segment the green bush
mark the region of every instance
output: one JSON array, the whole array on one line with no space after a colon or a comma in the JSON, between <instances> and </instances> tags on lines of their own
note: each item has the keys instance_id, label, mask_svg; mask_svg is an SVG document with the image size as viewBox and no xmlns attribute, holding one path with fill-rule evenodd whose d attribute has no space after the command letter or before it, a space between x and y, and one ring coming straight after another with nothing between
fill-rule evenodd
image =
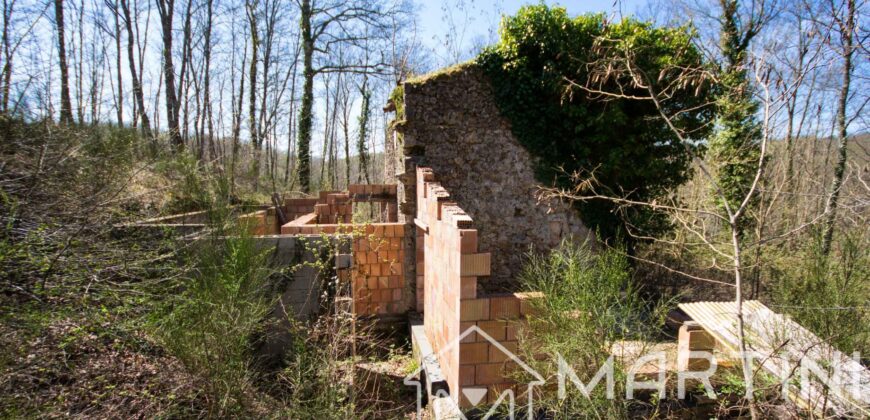
<instances>
[{"instance_id":1,"label":"green bush","mask_svg":"<svg viewBox=\"0 0 870 420\"><path fill-rule=\"evenodd\" d=\"M510 121L514 135L538 160L537 175L542 183L573 188L571 174L578 172L587 175L593 172L601 185L599 190L643 201L661 196L687 180L690 175L690 154L667 125L652 101L595 96L571 87L568 80L584 85L591 80L601 90L615 92L622 88L626 95L648 96L647 92L632 85L628 75L614 73L602 79L589 71L593 66L608 62L619 63L623 53L630 52L635 69L648 75L653 88L659 90L674 83L681 68L698 68L704 65L701 55L692 44L692 35L687 28L656 28L650 24L631 19L609 23L601 13L570 18L564 8L537 5L522 7L515 16L504 18L500 30L500 43L483 51L477 60L492 82L496 101L501 111ZM688 110L674 119L675 125L700 140L708 133L712 112L705 104L711 101L711 89L707 83L685 83L674 91L674 96L663 104L668 115L677 110ZM606 236L617 234L622 224L609 202L597 201L579 204L583 220ZM631 223L652 233L668 228L666 217L638 208L628 210L624 217Z\"/></svg>"},{"instance_id":2,"label":"green bush","mask_svg":"<svg viewBox=\"0 0 870 420\"><path fill-rule=\"evenodd\" d=\"M252 366L255 338L261 333L264 320L273 304L267 293L271 271L267 263L267 254L257 248L254 239L242 232L224 231L218 227L218 232L232 234L227 236L215 234L213 238L201 240L194 251L192 276L181 286L182 290L175 299L170 299L162 315L158 315L156 322L157 334L166 348L183 362L189 371L202 377L211 415L218 416L241 412L250 402L254 378Z\"/></svg>"},{"instance_id":3,"label":"green bush","mask_svg":"<svg viewBox=\"0 0 870 420\"><path fill-rule=\"evenodd\" d=\"M848 354L857 351L864 355L870 353L870 287L870 248L867 237L859 232L844 232L841 239L829 257L822 250L822 235L816 231L799 252L774 262L775 267L772 294L774 311L791 315L794 320L831 344L840 351Z\"/></svg>"},{"instance_id":4,"label":"green bush","mask_svg":"<svg viewBox=\"0 0 870 420\"><path fill-rule=\"evenodd\" d=\"M542 292L545 298L532 299L527 328L521 328L520 350L525 361L545 378L554 378L558 371L557 356L562 355L583 383L589 383L610 355L614 344L630 339L641 347L658 334L663 324L668 304L651 305L642 299L639 288L634 284L627 259L622 251L610 249L597 252L587 244L581 245L565 242L546 256L531 255L521 277L525 289ZM544 410L549 418L628 418L632 403L625 399L625 369L620 358L614 358L615 399L607 399L603 380L586 398L571 382L567 383L565 400L558 399L552 389L541 390L535 397L535 407Z\"/></svg>"}]
</instances>

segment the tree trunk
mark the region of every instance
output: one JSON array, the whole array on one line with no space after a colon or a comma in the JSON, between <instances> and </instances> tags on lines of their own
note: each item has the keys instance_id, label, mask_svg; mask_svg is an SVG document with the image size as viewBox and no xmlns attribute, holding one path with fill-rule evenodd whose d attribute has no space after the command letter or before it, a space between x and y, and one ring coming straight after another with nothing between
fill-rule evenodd
<instances>
[{"instance_id":1,"label":"tree trunk","mask_svg":"<svg viewBox=\"0 0 870 420\"><path fill-rule=\"evenodd\" d=\"M241 72L239 83L239 89L237 99L237 104L233 112L232 150L231 154L230 173L230 195L235 196L235 175L240 145L240 133L245 85L245 69L247 54L246 45L245 50L242 55Z\"/></svg>"},{"instance_id":2,"label":"tree trunk","mask_svg":"<svg viewBox=\"0 0 870 420\"><path fill-rule=\"evenodd\" d=\"M103 43L102 50L98 58L97 47L97 38L95 36L91 38L91 44L89 71L90 83L88 93L88 97L90 108L90 120L92 126L97 125L99 117L99 112L101 92L105 73L100 74L99 68L101 63L105 63L105 70L109 70L109 65L104 56L106 49Z\"/></svg>"},{"instance_id":3,"label":"tree trunk","mask_svg":"<svg viewBox=\"0 0 870 420\"><path fill-rule=\"evenodd\" d=\"M358 156L359 161L357 182L361 182L364 178L367 184L371 183L368 171L368 149L367 145L368 131L368 127L370 116L370 101L371 93L367 87L367 77L364 77L362 85L360 89L362 100L359 121Z\"/></svg>"},{"instance_id":4,"label":"tree trunk","mask_svg":"<svg viewBox=\"0 0 870 420\"><path fill-rule=\"evenodd\" d=\"M12 59L11 42L9 36L9 27L12 19L13 13L14 2L10 3L9 0L3 0L3 15L2 42L4 63L2 69L2 80L3 84L2 91L2 102L0 102L0 110L4 113L8 113L9 97L11 90Z\"/></svg>"},{"instance_id":5,"label":"tree trunk","mask_svg":"<svg viewBox=\"0 0 870 420\"><path fill-rule=\"evenodd\" d=\"M753 99L752 88L748 80L746 67L748 50L750 42L757 32L754 21L742 22L739 15L740 9L738 0L720 0L721 16L720 44L724 61L719 79L723 90L717 99L717 131L710 143L710 152L717 164L716 187L724 192L724 199L732 208L736 208L745 196L751 183L754 166L758 161L760 129L755 117L758 107L757 102ZM750 223L745 216L738 224L741 235Z\"/></svg>"},{"instance_id":6,"label":"tree trunk","mask_svg":"<svg viewBox=\"0 0 870 420\"><path fill-rule=\"evenodd\" d=\"M826 210L827 214L825 222L822 251L824 255L828 255L830 251L832 242L839 197L846 166L848 141L846 114L851 81L852 63L852 57L854 53L853 42L854 23L856 5L854 0L847 0L847 14L841 26L843 65L842 83L837 110L838 158L835 168L830 197Z\"/></svg>"},{"instance_id":7,"label":"tree trunk","mask_svg":"<svg viewBox=\"0 0 870 420\"><path fill-rule=\"evenodd\" d=\"M350 185L351 179L350 148L349 144L350 142L349 132L350 116L350 110L351 106L350 101L350 89L348 85L344 90L343 107L343 119L342 123L344 139L344 151L345 173L345 189Z\"/></svg>"},{"instance_id":8,"label":"tree trunk","mask_svg":"<svg viewBox=\"0 0 870 420\"><path fill-rule=\"evenodd\" d=\"M114 6L115 10L114 17L116 57L117 85L117 91L116 112L118 128L123 126L123 103L124 99L123 90L122 63L121 31L118 6L119 8L119 0L115 0Z\"/></svg>"},{"instance_id":9,"label":"tree trunk","mask_svg":"<svg viewBox=\"0 0 870 420\"><path fill-rule=\"evenodd\" d=\"M298 173L300 185L303 192L307 193L311 192L310 144L311 140L313 120L313 84L314 72L312 58L314 45L314 40L312 36L311 21L312 13L310 0L302 0L302 5L300 13L300 20L303 54L303 90L298 125Z\"/></svg>"},{"instance_id":10,"label":"tree trunk","mask_svg":"<svg viewBox=\"0 0 870 420\"><path fill-rule=\"evenodd\" d=\"M259 137L259 128L257 123L256 106L256 91L258 48L259 41L258 36L256 14L256 2L246 4L250 28L250 32L252 47L252 53L249 72L249 127L248 127L253 148L253 155L252 170L254 178L254 192L259 191L260 162L261 158L261 150L262 146Z\"/></svg>"},{"instance_id":11,"label":"tree trunk","mask_svg":"<svg viewBox=\"0 0 870 420\"><path fill-rule=\"evenodd\" d=\"M190 68L192 59L191 32L191 23L193 0L188 0L182 32L182 45L181 66L179 76L179 84L176 97L178 102L176 112L178 116L180 128L180 136L183 142L188 141L189 129L189 92L191 76L191 72ZM181 102L184 101L183 110L183 114L181 112L182 107ZM179 116L183 115L183 118Z\"/></svg>"},{"instance_id":12,"label":"tree trunk","mask_svg":"<svg viewBox=\"0 0 870 420\"><path fill-rule=\"evenodd\" d=\"M330 125L330 137L328 154L330 159L329 173L330 185L330 189L337 189L337 182L336 177L337 167L336 126L339 101L339 91L341 83L341 73L339 73L337 78L335 92L333 99L333 107Z\"/></svg>"},{"instance_id":13,"label":"tree trunk","mask_svg":"<svg viewBox=\"0 0 870 420\"><path fill-rule=\"evenodd\" d=\"M330 138L330 128L329 124L330 118L330 96L329 92L330 78L328 73L324 79L325 93L324 97L325 99L323 126L323 141L321 153L320 172L318 182L318 186L321 191L326 189L324 180L326 175L325 170L327 166L328 150L328 145Z\"/></svg>"},{"instance_id":14,"label":"tree trunk","mask_svg":"<svg viewBox=\"0 0 870 420\"><path fill-rule=\"evenodd\" d=\"M75 40L73 43L73 55L76 59L77 62L75 67L76 75L76 81L77 87L76 91L77 107L77 115L79 124L84 125L84 111L85 107L84 103L83 86L84 73L83 70L83 53L84 49L83 36L84 31L83 22L84 12L83 10L84 6L82 2L78 11L77 29L78 37L78 45L76 50Z\"/></svg>"},{"instance_id":15,"label":"tree trunk","mask_svg":"<svg viewBox=\"0 0 870 420\"><path fill-rule=\"evenodd\" d=\"M61 83L61 99L60 122L64 124L71 124L73 120L69 84L69 80L65 40L63 0L54 0L55 10L56 26Z\"/></svg>"},{"instance_id":16,"label":"tree trunk","mask_svg":"<svg viewBox=\"0 0 870 420\"><path fill-rule=\"evenodd\" d=\"M167 114L166 119L171 142L175 151L179 151L183 149L184 145L179 128L179 105L175 80L175 71L172 52L173 33L174 0L156 0L161 22L163 46L162 50L163 54L163 76L165 87L165 95L164 93Z\"/></svg>"},{"instance_id":17,"label":"tree trunk","mask_svg":"<svg viewBox=\"0 0 870 420\"><path fill-rule=\"evenodd\" d=\"M753 368L751 358L747 351L745 333L745 321L743 313L743 292L742 288L743 284L741 273L742 269L741 260L740 232L737 217L732 217L730 221L731 237L733 249L733 267L735 279L735 302L737 309L737 335L741 361L741 365L745 389L745 396L749 402L750 414L752 419L757 419L758 415L754 401Z\"/></svg>"},{"instance_id":18,"label":"tree trunk","mask_svg":"<svg viewBox=\"0 0 870 420\"><path fill-rule=\"evenodd\" d=\"M294 120L296 92L297 68L296 68L298 61L298 48L297 50L292 67L292 76L290 98L290 111L288 114L288 126L287 149L284 177L284 181L285 187L288 182L291 171L290 169L291 165L291 156L293 153L293 132Z\"/></svg>"},{"instance_id":19,"label":"tree trunk","mask_svg":"<svg viewBox=\"0 0 870 420\"><path fill-rule=\"evenodd\" d=\"M152 152L156 152L156 141L152 136L149 118L144 103L144 94L139 76L137 72L137 67L135 61L135 55L134 51L135 37L132 27L132 22L128 0L120 0L120 2L127 34L127 49L129 65L133 87L134 98L136 102L136 108L141 124L144 136L149 139L152 148Z\"/></svg>"},{"instance_id":20,"label":"tree trunk","mask_svg":"<svg viewBox=\"0 0 870 420\"><path fill-rule=\"evenodd\" d=\"M212 116L212 108L210 94L210 75L211 53L211 40L213 13L213 0L206 0L207 9L206 24L205 28L203 53L204 65L203 99L204 107L204 117L206 121L208 129L207 140L208 138L211 159L216 161L217 157L214 141L214 130Z\"/></svg>"}]
</instances>

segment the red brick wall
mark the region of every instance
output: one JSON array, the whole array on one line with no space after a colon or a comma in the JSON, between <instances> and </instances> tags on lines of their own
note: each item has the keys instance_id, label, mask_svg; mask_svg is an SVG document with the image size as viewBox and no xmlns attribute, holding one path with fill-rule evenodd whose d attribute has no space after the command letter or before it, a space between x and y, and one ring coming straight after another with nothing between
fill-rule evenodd
<instances>
[{"instance_id":1,"label":"red brick wall","mask_svg":"<svg viewBox=\"0 0 870 420\"><path fill-rule=\"evenodd\" d=\"M490 275L491 254L478 251L478 233L471 218L450 199L450 195L437 181L430 168L417 168L417 250L417 301L421 300L424 314L424 328L436 354L452 395L466 408L471 404L464 399L463 388L482 388L488 390L484 401L493 403L505 389L515 387L509 377L515 366L507 355L492 342L497 342L511 353L517 349L517 323L521 321L528 307L526 294L513 294L478 296L477 278ZM491 341L476 333L471 333L458 341L465 331L475 326L491 337ZM516 389L517 395L526 390Z\"/></svg>"},{"instance_id":2,"label":"red brick wall","mask_svg":"<svg viewBox=\"0 0 870 420\"><path fill-rule=\"evenodd\" d=\"M241 215L236 219L239 226L247 230L249 234L256 236L269 235L273 235L278 233L278 224L274 209L265 209Z\"/></svg>"},{"instance_id":3,"label":"red brick wall","mask_svg":"<svg viewBox=\"0 0 870 420\"><path fill-rule=\"evenodd\" d=\"M518 347L517 330L529 308L527 300L532 294L515 293L488 297L462 299L460 305L460 330L464 332L475 326L490 336L490 340L477 333L472 333L465 336L460 343L459 369L460 383L460 405L466 407L472 405L464 397L463 388L482 388L487 390L485 401L493 404L505 389L513 388L517 399L527 390L523 387L515 385L511 378L517 366L510 357L492 342L496 341L510 353L515 354Z\"/></svg>"},{"instance_id":4,"label":"red brick wall","mask_svg":"<svg viewBox=\"0 0 870 420\"><path fill-rule=\"evenodd\" d=\"M438 355L439 363L451 390L457 390L459 385L459 348L455 342L459 335L461 254L462 237L455 219L450 216L462 210L448 202L449 195L434 179L433 173L424 168L418 168L417 175L418 188L417 211L417 220L427 227L427 232L423 235L424 261L417 263L417 270L424 273L423 286L424 326L427 337Z\"/></svg>"},{"instance_id":5,"label":"red brick wall","mask_svg":"<svg viewBox=\"0 0 870 420\"><path fill-rule=\"evenodd\" d=\"M353 214L353 203L348 193L324 191L320 193L320 198L314 208L314 212L317 216L317 223L324 224L351 223Z\"/></svg>"},{"instance_id":6,"label":"red brick wall","mask_svg":"<svg viewBox=\"0 0 870 420\"><path fill-rule=\"evenodd\" d=\"M284 200L284 208L287 218L291 221L303 215L314 212L314 207L318 200L317 198L301 198L291 199L289 198Z\"/></svg>"},{"instance_id":7,"label":"red brick wall","mask_svg":"<svg viewBox=\"0 0 870 420\"><path fill-rule=\"evenodd\" d=\"M398 223L378 223L365 225L364 232L355 234L352 247L354 266L352 273L353 284L354 310L358 316L404 314L407 310L403 295L405 284L403 264L405 252L402 245L405 232L405 225Z\"/></svg>"},{"instance_id":8,"label":"red brick wall","mask_svg":"<svg viewBox=\"0 0 870 420\"><path fill-rule=\"evenodd\" d=\"M327 224L289 224L282 226L282 234L320 235L345 234L352 236L353 266L351 270L351 278L353 282L354 313L361 316L376 315L395 315L405 313L408 309L403 295L405 286L404 258L406 251L403 246L406 226L401 223L374 223L362 225Z\"/></svg>"}]
</instances>

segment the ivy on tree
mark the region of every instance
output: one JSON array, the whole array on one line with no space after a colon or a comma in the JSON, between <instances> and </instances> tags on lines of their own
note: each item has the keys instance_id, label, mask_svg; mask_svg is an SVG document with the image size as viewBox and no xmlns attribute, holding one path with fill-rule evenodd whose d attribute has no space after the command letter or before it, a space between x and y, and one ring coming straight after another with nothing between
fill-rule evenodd
<instances>
[{"instance_id":1,"label":"ivy on tree","mask_svg":"<svg viewBox=\"0 0 870 420\"><path fill-rule=\"evenodd\" d=\"M752 97L752 89L747 78L746 62L749 43L757 33L760 24L752 19L742 28L738 16L738 0L721 0L722 16L721 43L723 62L720 72L719 93L716 99L717 115L716 122L717 130L710 142L710 156L717 165L716 188L720 189L732 211L736 211L748 192L758 169L760 150L761 127L755 117L758 111L758 104ZM737 224L741 235L749 222L747 217L743 217ZM751 205L756 201L754 196Z\"/></svg>"},{"instance_id":2,"label":"ivy on tree","mask_svg":"<svg viewBox=\"0 0 870 420\"><path fill-rule=\"evenodd\" d=\"M701 55L691 43L691 34L687 28L656 28L650 24L631 19L611 23L601 13L570 18L564 9L537 5L522 7L515 16L505 18L500 27L500 43L487 49L478 57L477 62L491 80L496 101L503 115L509 119L515 136L537 159L536 173L541 182L559 187L572 187L572 173L594 173L602 188L631 200L648 201L664 195L689 179L691 172L691 155L687 147L699 147L683 144L667 125L653 102L627 98L596 98L582 92L566 90L569 80L583 85L590 76L587 63L607 58L601 54L615 54L614 49L594 48L596 41L604 39L632 51L635 66L650 75L662 75L650 81L655 89L673 83L675 75L661 70L675 66L698 68L704 65ZM628 224L646 234L662 233L671 227L665 215L646 208L632 208L618 213L611 202L597 200L577 203L584 223L608 237L624 234ZM712 110L706 105L714 99L711 87L685 85L668 102L666 112L682 111L674 121L677 126L697 139L704 138L709 132ZM626 95L647 96L648 92L632 86L629 80L616 79L605 82L602 90L622 88Z\"/></svg>"}]
</instances>

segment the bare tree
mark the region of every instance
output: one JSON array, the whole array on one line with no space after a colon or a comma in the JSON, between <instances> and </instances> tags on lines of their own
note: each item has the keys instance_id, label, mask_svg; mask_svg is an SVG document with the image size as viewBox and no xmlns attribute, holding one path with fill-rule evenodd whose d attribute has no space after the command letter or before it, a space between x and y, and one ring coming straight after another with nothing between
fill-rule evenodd
<instances>
[{"instance_id":1,"label":"bare tree","mask_svg":"<svg viewBox=\"0 0 870 420\"><path fill-rule=\"evenodd\" d=\"M843 62L841 87L837 104L836 119L838 147L837 162L834 171L834 177L831 187L831 196L827 203L823 247L823 253L827 255L830 252L839 198L846 167L848 140L848 130L847 112L853 67L852 61L855 50L853 38L855 30L856 0L845 0L845 5L838 2L830 2L830 16L834 23L834 29L838 34L841 41L837 52L841 57Z\"/></svg>"},{"instance_id":2,"label":"bare tree","mask_svg":"<svg viewBox=\"0 0 870 420\"><path fill-rule=\"evenodd\" d=\"M85 47L84 44L84 1L79 1L79 7L74 9L77 13L77 27L74 33L78 35L76 43L76 37L73 38L72 47L75 65L76 99L76 108L79 124L84 124L84 111L85 107L84 100L84 91L83 87L84 79L84 72L83 68L84 62L83 56Z\"/></svg>"},{"instance_id":3,"label":"bare tree","mask_svg":"<svg viewBox=\"0 0 870 420\"><path fill-rule=\"evenodd\" d=\"M183 16L182 33L181 64L178 79L178 84L176 96L176 116L179 126L179 134L183 144L188 140L189 132L189 93L191 81L193 77L191 65L193 48L191 44L192 32L191 24L193 0L188 0Z\"/></svg>"},{"instance_id":4,"label":"bare tree","mask_svg":"<svg viewBox=\"0 0 870 420\"><path fill-rule=\"evenodd\" d=\"M291 81L290 102L289 107L288 120L287 151L285 164L284 183L288 183L291 171L291 157L295 154L293 153L294 129L294 117L296 113L296 94L299 56L301 49L298 34L295 38L294 49L294 56L291 68L290 67Z\"/></svg>"},{"instance_id":5,"label":"bare tree","mask_svg":"<svg viewBox=\"0 0 870 420\"><path fill-rule=\"evenodd\" d=\"M7 114L9 103L9 98L11 91L11 84L13 52L12 42L10 33L12 24L12 19L14 14L15 0L3 0L2 33L2 44L3 52L2 57L4 61L2 68L2 74L0 74L0 81L2 81L2 102L0 102L0 111Z\"/></svg>"},{"instance_id":6,"label":"bare tree","mask_svg":"<svg viewBox=\"0 0 870 420\"><path fill-rule=\"evenodd\" d=\"M155 0L159 15L162 31L163 73L163 79L165 87L165 91L164 95L166 107L166 116L171 143L176 150L181 150L184 145L179 126L179 105L173 56L173 22L174 16L175 0Z\"/></svg>"},{"instance_id":7,"label":"bare tree","mask_svg":"<svg viewBox=\"0 0 870 420\"><path fill-rule=\"evenodd\" d=\"M116 110L117 123L119 127L123 126L123 112L124 94L122 70L122 58L121 39L122 35L118 10L119 4L119 0L114 0L112 7L111 5L114 25L114 31L113 33L115 42L116 54L116 69L117 87L115 104Z\"/></svg>"},{"instance_id":8,"label":"bare tree","mask_svg":"<svg viewBox=\"0 0 870 420\"><path fill-rule=\"evenodd\" d=\"M210 94L211 88L211 70L213 11L213 0L206 0L206 19L204 33L203 59L204 63L203 76L203 97L204 117L206 121L208 129L207 135L211 159L214 161L217 157L214 138L214 129L212 111L212 103Z\"/></svg>"},{"instance_id":9,"label":"bare tree","mask_svg":"<svg viewBox=\"0 0 870 420\"><path fill-rule=\"evenodd\" d=\"M141 123L142 129L145 137L151 139L152 148L152 152L156 151L156 148L151 131L150 121L146 111L144 96L140 75L142 73L138 72L135 59L136 55L134 50L136 37L133 28L133 19L132 19L128 0L119 0L119 4L123 15L123 19L127 34L127 50L129 70L130 71L134 97L136 105L136 112Z\"/></svg>"},{"instance_id":10,"label":"bare tree","mask_svg":"<svg viewBox=\"0 0 870 420\"><path fill-rule=\"evenodd\" d=\"M577 91L595 98L646 101L654 104L662 119L691 155L702 178L713 187L711 193L716 200L698 200L690 205L683 204L675 191L652 201L638 201L610 190L602 190L593 173L573 174L577 186L572 190L548 189L543 192L544 197L583 201L603 200L616 204L619 213L631 208L642 207L669 214L674 223L690 235L693 240L649 236L628 223L628 234L637 239L689 247L705 247L719 260L725 260L725 264L714 263L714 267L730 273L730 283L691 274L653 261L640 260L696 280L733 287L737 311L735 315L746 397L753 417L758 417L752 389L755 372L747 350L747 342L744 331L743 303L746 293L746 271L751 267L747 262L747 251L766 243L782 240L824 219L829 213L828 208L801 225L782 231L770 233L751 242L742 237L742 220L751 208L751 203L761 187L765 174L765 155L775 130L774 123L777 114L787 107L788 98L799 85L799 80L787 80L771 77L772 72L767 55L748 57L757 91L755 100L761 105L759 155L755 164L750 184L738 201L727 199L728 195L720 186L709 161L693 147L695 139L679 128L678 118L685 110L673 103L676 89L689 89L718 80L716 75L703 68L669 68L654 76L647 75L635 60L636 51L612 47L616 43L603 38L597 42L606 53L597 54L604 58L588 64L590 71L587 80L579 81L567 80L569 91ZM659 79L666 74L679 76L665 83ZM718 225L725 227L724 235L717 233L712 227ZM777 92L776 87L785 83L789 85Z\"/></svg>"},{"instance_id":11,"label":"bare tree","mask_svg":"<svg viewBox=\"0 0 870 420\"><path fill-rule=\"evenodd\" d=\"M314 77L323 72L380 73L390 64L384 62L366 63L336 64L328 60L328 51L340 44L358 48L363 41L370 41L375 38L386 39L390 22L389 16L398 13L405 13L401 10L385 8L383 1L296 0L300 10L300 26L303 57L303 89L298 121L298 166L299 180L303 191L307 192L311 191L311 153L310 146L312 135L314 96ZM315 55L326 56L323 62L315 66Z\"/></svg>"},{"instance_id":12,"label":"bare tree","mask_svg":"<svg viewBox=\"0 0 870 420\"><path fill-rule=\"evenodd\" d=\"M70 94L69 79L69 73L67 61L64 18L64 9L63 0L54 0L55 10L55 22L60 72L61 92L61 102L60 119L61 123L69 124L73 122L72 109Z\"/></svg>"},{"instance_id":13,"label":"bare tree","mask_svg":"<svg viewBox=\"0 0 870 420\"><path fill-rule=\"evenodd\" d=\"M232 109L233 119L232 123L231 148L230 179L230 195L234 197L235 191L235 175L240 146L240 135L245 87L245 71L247 55L247 42L245 39L243 50L241 56L241 61L238 91L235 91L235 79L231 80L233 91L230 97L235 99L236 103ZM237 45L237 36L233 30L232 43L234 47ZM231 67L231 78L235 72L234 67Z\"/></svg>"},{"instance_id":14,"label":"bare tree","mask_svg":"<svg viewBox=\"0 0 870 420\"><path fill-rule=\"evenodd\" d=\"M252 47L249 75L249 120L248 127L249 133L254 150L253 155L252 167L254 178L254 190L258 191L259 187L260 165L262 144L259 136L260 132L257 122L256 105L258 58L258 53L260 41L257 26L257 17L256 12L258 1L254 0L253 2L246 2L246 10L251 40L251 49Z\"/></svg>"}]
</instances>

